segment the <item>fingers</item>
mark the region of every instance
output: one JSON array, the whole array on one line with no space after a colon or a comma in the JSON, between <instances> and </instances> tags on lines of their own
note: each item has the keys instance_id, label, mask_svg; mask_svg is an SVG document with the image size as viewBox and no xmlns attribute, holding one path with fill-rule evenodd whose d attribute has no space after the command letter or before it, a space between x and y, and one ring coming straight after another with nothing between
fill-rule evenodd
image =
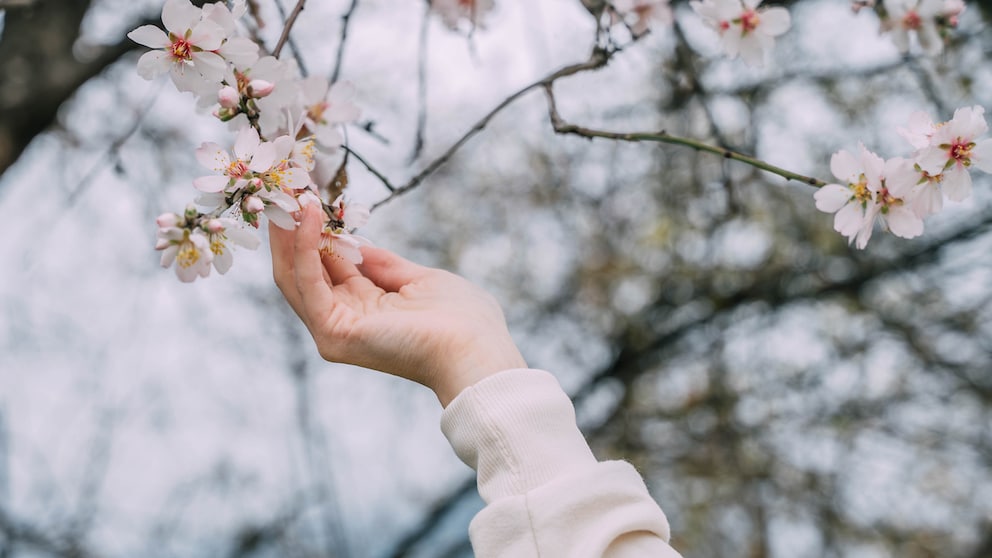
<instances>
[{"instance_id":1,"label":"fingers","mask_svg":"<svg viewBox=\"0 0 992 558\"><path fill-rule=\"evenodd\" d=\"M338 255L333 254L322 256L322 261L325 268L331 281L332 285L339 285L354 277L360 277L361 274L355 265L346 259Z\"/></svg>"},{"instance_id":2,"label":"fingers","mask_svg":"<svg viewBox=\"0 0 992 558\"><path fill-rule=\"evenodd\" d=\"M434 269L413 263L387 250L374 247L362 247L362 253L364 260L358 267L362 274L382 289L389 292L398 292L401 287L431 274Z\"/></svg>"},{"instance_id":3,"label":"fingers","mask_svg":"<svg viewBox=\"0 0 992 558\"><path fill-rule=\"evenodd\" d=\"M295 241L296 231L286 230L275 225L270 220L269 225L269 240L272 256L273 274L274 280L287 301L297 314L302 317L302 309L299 292L296 285L294 265Z\"/></svg>"},{"instance_id":4,"label":"fingers","mask_svg":"<svg viewBox=\"0 0 992 558\"><path fill-rule=\"evenodd\" d=\"M324 266L318 248L318 242L323 224L320 211L309 204L303 211L303 218L295 235L293 254L293 262L295 271L296 287L299 293L302 311L298 312L309 325L323 323L333 310L334 299Z\"/></svg>"}]
</instances>

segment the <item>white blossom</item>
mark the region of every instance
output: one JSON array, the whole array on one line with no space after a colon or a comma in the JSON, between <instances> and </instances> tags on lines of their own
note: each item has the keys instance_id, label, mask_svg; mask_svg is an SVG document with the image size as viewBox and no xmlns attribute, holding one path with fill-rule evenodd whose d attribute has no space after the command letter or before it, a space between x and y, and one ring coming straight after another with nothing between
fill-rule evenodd
<instances>
[{"instance_id":1,"label":"white blossom","mask_svg":"<svg viewBox=\"0 0 992 558\"><path fill-rule=\"evenodd\" d=\"M912 161L896 158L885 161L861 145L858 156L844 150L835 153L831 160L831 172L842 182L823 186L814 195L817 209L829 213L835 213L834 228L860 249L865 248L872 234L876 219L881 219L893 234L906 238L913 238L923 233L923 221L912 208L910 197L917 180Z\"/></svg>"},{"instance_id":2,"label":"white blossom","mask_svg":"<svg viewBox=\"0 0 992 558\"><path fill-rule=\"evenodd\" d=\"M992 172L992 139L977 139L989 130L984 117L984 108L980 106L958 108L951 120L934 127L934 131L929 135L927 144L917 154L916 161L920 168L931 176L943 175L941 182L944 193L950 200L961 201L970 196L972 191L972 182L969 172L970 167L974 167L986 172Z\"/></svg>"},{"instance_id":3,"label":"white blossom","mask_svg":"<svg viewBox=\"0 0 992 558\"><path fill-rule=\"evenodd\" d=\"M669 26L673 21L673 14L668 0L613 0L613 6L618 13L630 26L631 32L636 36L642 35L650 29L659 26Z\"/></svg>"},{"instance_id":4,"label":"white blossom","mask_svg":"<svg viewBox=\"0 0 992 558\"><path fill-rule=\"evenodd\" d=\"M201 10L186 0L167 0L163 7L162 20L168 34L154 25L144 25L128 33L128 37L137 43L156 49L146 53L139 59L137 67L139 75L147 79L151 79L168 72L177 88L182 91L201 91L210 84L220 82L226 69L226 63L223 57L214 52L221 47L226 38L222 27L213 21L203 20Z\"/></svg>"},{"instance_id":5,"label":"white blossom","mask_svg":"<svg viewBox=\"0 0 992 558\"><path fill-rule=\"evenodd\" d=\"M762 66L767 52L773 48L775 38L785 33L791 27L791 18L786 8L776 7L758 10L762 0L692 0L689 5L703 18L705 23L719 33L724 51L731 58L735 58L739 55L749 66Z\"/></svg>"}]
</instances>

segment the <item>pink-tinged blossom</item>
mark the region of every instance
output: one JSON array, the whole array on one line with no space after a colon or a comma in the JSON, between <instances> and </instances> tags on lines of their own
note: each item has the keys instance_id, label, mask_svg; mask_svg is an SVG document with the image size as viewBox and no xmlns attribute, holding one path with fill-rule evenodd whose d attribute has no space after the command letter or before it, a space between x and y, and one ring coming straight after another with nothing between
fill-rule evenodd
<instances>
[{"instance_id":1,"label":"pink-tinged blossom","mask_svg":"<svg viewBox=\"0 0 992 558\"><path fill-rule=\"evenodd\" d=\"M233 97L233 92L237 92L237 103L231 106L222 105L214 113L221 121L230 122L232 130L238 130L256 123L265 137L272 137L287 132L285 110L298 97L298 87L290 77L288 65L270 56L259 59L250 66L233 65L226 71L223 81L225 94ZM199 107L206 108L220 100L211 98L205 95L200 98Z\"/></svg>"},{"instance_id":2,"label":"pink-tinged blossom","mask_svg":"<svg viewBox=\"0 0 992 558\"><path fill-rule=\"evenodd\" d=\"M920 150L924 149L930 145L930 141L937 128L931 117L926 112L920 111L916 111L910 115L909 121L907 127L901 127L897 128L897 132L912 145L915 149Z\"/></svg>"},{"instance_id":3,"label":"pink-tinged blossom","mask_svg":"<svg viewBox=\"0 0 992 558\"><path fill-rule=\"evenodd\" d=\"M202 9L202 20L215 22L223 31L225 39L222 45L217 49L217 53L236 66L242 67L252 65L258 58L259 45L250 39L241 37L235 37L236 27L236 21L245 15L247 8L246 3L242 0L235 2L233 10L229 10L223 1L205 4Z\"/></svg>"},{"instance_id":4,"label":"pink-tinged blossom","mask_svg":"<svg viewBox=\"0 0 992 558\"><path fill-rule=\"evenodd\" d=\"M356 121L360 115L360 109L352 102L355 92L354 87L349 82L339 82L329 86L326 80L316 76L312 76L302 81L302 95L305 113L303 123L314 136L320 146L328 150L334 150L343 143L343 138L339 130L340 125Z\"/></svg>"},{"instance_id":5,"label":"pink-tinged blossom","mask_svg":"<svg viewBox=\"0 0 992 558\"><path fill-rule=\"evenodd\" d=\"M226 68L226 61L214 51L220 48L226 38L222 27L215 22L201 19L201 10L186 0L167 0L163 8L162 21L168 33L153 25L144 25L128 33L128 37L138 43L157 50L145 53L138 61L137 69L139 74L147 80L168 72L177 88L182 91L201 91L208 83L220 83Z\"/></svg>"},{"instance_id":6,"label":"pink-tinged blossom","mask_svg":"<svg viewBox=\"0 0 992 558\"><path fill-rule=\"evenodd\" d=\"M943 209L943 194L941 186L944 177L943 174L931 175L917 164L913 167L916 172L917 182L910 193L911 207L920 219L939 212Z\"/></svg>"},{"instance_id":7,"label":"pink-tinged blossom","mask_svg":"<svg viewBox=\"0 0 992 558\"><path fill-rule=\"evenodd\" d=\"M916 161L920 168L932 176L942 174L942 189L949 200L961 201L969 197L972 191L972 181L968 171L973 166L985 172L992 172L992 139L977 140L989 130L984 117L984 108L980 106L958 108L951 120L937 126L929 139L928 145L917 154Z\"/></svg>"},{"instance_id":8,"label":"pink-tinged blossom","mask_svg":"<svg viewBox=\"0 0 992 558\"><path fill-rule=\"evenodd\" d=\"M219 273L224 274L229 270L233 262L233 257L231 243L253 250L259 246L260 242L257 236L241 227L233 218L214 218L206 221L203 226L206 232L210 250L213 254L212 263Z\"/></svg>"},{"instance_id":9,"label":"pink-tinged blossom","mask_svg":"<svg viewBox=\"0 0 992 558\"><path fill-rule=\"evenodd\" d=\"M350 231L364 226L370 219L370 208L363 204L347 202L344 196L340 195L331 205L333 219L340 224L343 229Z\"/></svg>"},{"instance_id":10,"label":"pink-tinged blossom","mask_svg":"<svg viewBox=\"0 0 992 558\"><path fill-rule=\"evenodd\" d=\"M650 29L658 27L671 25L673 21L673 14L668 0L613 0L613 6L619 16L630 25L630 30L636 37L645 33Z\"/></svg>"},{"instance_id":11,"label":"pink-tinged blossom","mask_svg":"<svg viewBox=\"0 0 992 558\"><path fill-rule=\"evenodd\" d=\"M206 193L212 193L237 190L247 185L250 179L262 173L268 172L276 161L276 149L273 144L260 141L257 131L250 127L242 130L237 136L233 150L233 157L218 144L211 142L204 143L196 151L196 158L201 165L220 174L200 177L193 181L194 188Z\"/></svg>"},{"instance_id":12,"label":"pink-tinged blossom","mask_svg":"<svg viewBox=\"0 0 992 558\"><path fill-rule=\"evenodd\" d=\"M435 12L449 29L458 30L463 21L467 23L470 31L478 27L484 27L484 18L494 7L494 0L430 0L431 10Z\"/></svg>"},{"instance_id":13,"label":"pink-tinged blossom","mask_svg":"<svg viewBox=\"0 0 992 558\"><path fill-rule=\"evenodd\" d=\"M944 7L944 0L885 0L884 5L887 17L883 22L883 30L888 30L895 45L900 52L905 53L909 51L911 34L915 34L922 49L928 55L935 55L940 53L943 48L943 43L938 26L937 18L942 15Z\"/></svg>"},{"instance_id":14,"label":"pink-tinged blossom","mask_svg":"<svg viewBox=\"0 0 992 558\"><path fill-rule=\"evenodd\" d=\"M831 171L841 182L824 186L814 194L817 209L829 213L835 213L834 228L860 249L864 249L872 235L875 219L880 217L892 233L905 238L912 238L923 233L923 223L907 201L918 178L911 161L899 158L884 161L861 145L858 157L844 149L834 154L831 160Z\"/></svg>"},{"instance_id":15,"label":"pink-tinged blossom","mask_svg":"<svg viewBox=\"0 0 992 558\"><path fill-rule=\"evenodd\" d=\"M354 264L358 264L364 261L359 247L372 244L369 240L357 235L352 234L351 231L366 224L370 215L369 208L365 205L347 203L343 196L339 196L331 206L331 213L322 231L318 246L321 253L325 255L339 256Z\"/></svg>"},{"instance_id":16,"label":"pink-tinged blossom","mask_svg":"<svg viewBox=\"0 0 992 558\"><path fill-rule=\"evenodd\" d=\"M210 248L210 243L204 232L198 228L191 230L184 227L171 226L159 228L156 249L162 251L161 266L167 268L175 263L175 271L178 278L184 282L192 282L198 277L205 277L209 275L212 261L214 255Z\"/></svg>"},{"instance_id":17,"label":"pink-tinged blossom","mask_svg":"<svg viewBox=\"0 0 992 558\"><path fill-rule=\"evenodd\" d=\"M732 59L739 55L749 66L762 66L767 52L774 48L774 39L788 31L791 25L791 18L786 8L776 7L758 10L762 0L693 0L689 4L702 18L705 23L719 33L724 52Z\"/></svg>"}]
</instances>

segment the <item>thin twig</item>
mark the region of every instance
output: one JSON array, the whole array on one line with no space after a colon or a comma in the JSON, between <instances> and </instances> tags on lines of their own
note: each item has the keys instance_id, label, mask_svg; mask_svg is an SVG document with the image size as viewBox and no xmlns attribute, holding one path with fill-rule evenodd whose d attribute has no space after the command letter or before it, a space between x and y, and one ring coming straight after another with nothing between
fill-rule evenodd
<instances>
[{"instance_id":1,"label":"thin twig","mask_svg":"<svg viewBox=\"0 0 992 558\"><path fill-rule=\"evenodd\" d=\"M544 86L564 77L604 67L613 53L596 47L592 53L589 59L583 62L566 66L561 68L541 79L526 86L507 97L478 121L460 138L441 155L403 185L394 188L380 173L374 172L392 192L389 196L373 205L373 210L398 196L415 188L447 162L466 142L483 130L486 126L497 114L523 96L536 88Z\"/></svg>"},{"instance_id":2,"label":"thin twig","mask_svg":"<svg viewBox=\"0 0 992 558\"><path fill-rule=\"evenodd\" d=\"M770 164L762 160L720 147L707 144L696 140L670 135L665 130L650 133L642 132L634 132L626 133L598 130L582 127L569 123L562 119L558 112L553 91L552 84L548 82L545 86L551 123L556 133L577 135L588 138L602 138L621 141L634 142L655 142L687 146L697 150L716 154L727 159L735 160L780 176L789 180L795 180L816 187L822 187L828 183L818 179L802 175Z\"/></svg>"},{"instance_id":3,"label":"thin twig","mask_svg":"<svg viewBox=\"0 0 992 558\"><path fill-rule=\"evenodd\" d=\"M339 46L337 52L334 67L330 79L330 83L334 84L338 80L343 61L343 55L348 34L350 20L358 5L359 0L352 0L351 4L346 12L342 16L341 32Z\"/></svg>"},{"instance_id":4,"label":"thin twig","mask_svg":"<svg viewBox=\"0 0 992 558\"><path fill-rule=\"evenodd\" d=\"M273 56L278 58L284 46L289 39L290 32L304 6L306 0L298 0L288 18L286 18L284 27L281 35L273 51ZM279 8L282 9L281 3L277 1L276 3Z\"/></svg>"},{"instance_id":5,"label":"thin twig","mask_svg":"<svg viewBox=\"0 0 992 558\"><path fill-rule=\"evenodd\" d=\"M377 177L390 192L395 192L397 189L388 179L365 159L347 145L343 145L342 148L348 153L353 156L370 172Z\"/></svg>"},{"instance_id":6,"label":"thin twig","mask_svg":"<svg viewBox=\"0 0 992 558\"><path fill-rule=\"evenodd\" d=\"M410 159L411 163L418 158L424 146L424 139L427 120L427 69L429 25L431 8L429 3L422 19L419 40L418 83L418 111L414 147Z\"/></svg>"}]
</instances>

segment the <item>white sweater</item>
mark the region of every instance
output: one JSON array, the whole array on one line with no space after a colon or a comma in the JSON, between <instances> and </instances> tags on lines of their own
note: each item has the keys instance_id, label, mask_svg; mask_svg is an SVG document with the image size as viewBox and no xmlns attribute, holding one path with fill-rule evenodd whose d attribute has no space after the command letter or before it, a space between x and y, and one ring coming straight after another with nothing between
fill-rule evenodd
<instances>
[{"instance_id":1,"label":"white sweater","mask_svg":"<svg viewBox=\"0 0 992 558\"><path fill-rule=\"evenodd\" d=\"M668 544L669 526L665 515L649 494L638 472L624 461L597 462L576 424L573 405L554 377L545 371L517 368L496 374L461 392L442 413L441 428L461 460L478 472L478 491L487 505L470 523L469 534L477 558L641 558L646 557L681 558Z\"/></svg>"}]
</instances>

